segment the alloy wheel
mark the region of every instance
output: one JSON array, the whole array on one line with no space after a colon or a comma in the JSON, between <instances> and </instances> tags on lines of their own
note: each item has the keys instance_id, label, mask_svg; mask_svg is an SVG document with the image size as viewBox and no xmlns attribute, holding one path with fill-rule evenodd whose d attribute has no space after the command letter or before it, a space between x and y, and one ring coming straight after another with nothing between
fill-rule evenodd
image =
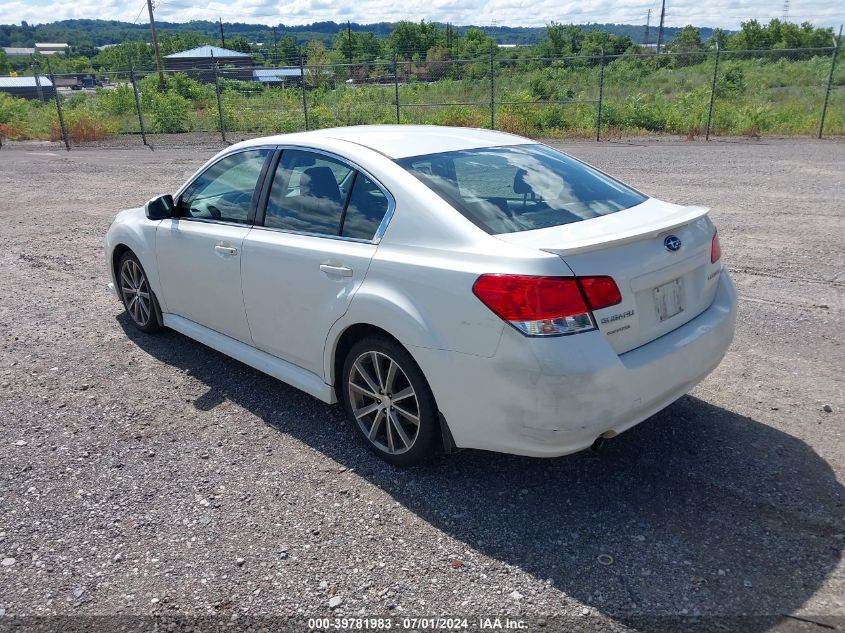
<instances>
[{"instance_id":1,"label":"alloy wheel","mask_svg":"<svg viewBox=\"0 0 845 633\"><path fill-rule=\"evenodd\" d=\"M148 283L145 275L140 265L133 259L126 259L121 267L120 276L120 285L121 291L127 311L135 323L142 327L148 325L152 316L152 300Z\"/></svg>"},{"instance_id":2,"label":"alloy wheel","mask_svg":"<svg viewBox=\"0 0 845 633\"><path fill-rule=\"evenodd\" d=\"M394 455L402 454L411 449L418 437L420 429L420 411L418 397L404 370L393 358L382 352L369 351L358 356L352 365L347 384L349 399L356 422L370 442L382 451Z\"/></svg>"}]
</instances>

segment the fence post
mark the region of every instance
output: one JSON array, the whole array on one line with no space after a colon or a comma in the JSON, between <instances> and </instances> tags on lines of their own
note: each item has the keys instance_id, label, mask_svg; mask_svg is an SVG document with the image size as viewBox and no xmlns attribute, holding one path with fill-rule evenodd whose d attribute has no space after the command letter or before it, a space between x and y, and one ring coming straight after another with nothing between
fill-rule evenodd
<instances>
[{"instance_id":1,"label":"fence post","mask_svg":"<svg viewBox=\"0 0 845 633\"><path fill-rule=\"evenodd\" d=\"M709 137L711 129L717 78L720 56L720 47L717 40L716 45L715 61L711 85L711 92L708 111L708 116L706 128L705 140L709 141Z\"/></svg>"},{"instance_id":2,"label":"fence post","mask_svg":"<svg viewBox=\"0 0 845 633\"><path fill-rule=\"evenodd\" d=\"M834 38L834 48L832 53L830 69L823 104L820 120L818 134L818 139L822 138L824 126L829 99L835 67L838 50L842 35L842 25L840 25L839 34L838 38Z\"/></svg>"},{"instance_id":3,"label":"fence post","mask_svg":"<svg viewBox=\"0 0 845 633\"><path fill-rule=\"evenodd\" d=\"M596 141L600 142L601 120L603 97L604 71L604 50L602 49L600 61L599 91L599 97L597 105L596 122Z\"/></svg>"},{"instance_id":4,"label":"fence post","mask_svg":"<svg viewBox=\"0 0 845 633\"><path fill-rule=\"evenodd\" d=\"M214 63L214 75L216 96L219 119L219 124L222 140L225 144L228 142L226 138L225 129L224 113L223 111L220 86L219 81L219 63Z\"/></svg>"},{"instance_id":5,"label":"fence post","mask_svg":"<svg viewBox=\"0 0 845 633\"><path fill-rule=\"evenodd\" d=\"M305 129L307 131L309 130L308 111L307 106L306 87L306 83L304 69L304 56L300 55L300 63L301 89L303 109Z\"/></svg>"},{"instance_id":6,"label":"fence post","mask_svg":"<svg viewBox=\"0 0 845 633\"><path fill-rule=\"evenodd\" d=\"M33 61L32 68L36 85L36 90L38 99L40 102L44 102L44 98L43 91L40 79L39 67L37 62Z\"/></svg>"},{"instance_id":7,"label":"fence post","mask_svg":"<svg viewBox=\"0 0 845 633\"><path fill-rule=\"evenodd\" d=\"M71 148L69 142L59 95L55 79L50 62L49 56L46 61L47 61L49 77L52 84L60 127L61 128L63 140L68 152Z\"/></svg>"},{"instance_id":8,"label":"fence post","mask_svg":"<svg viewBox=\"0 0 845 633\"><path fill-rule=\"evenodd\" d=\"M129 65L130 81L132 85L137 114L139 119L140 131L143 143L145 146L149 146L147 141L144 120L143 118L141 104L134 73L134 67L131 58L129 60Z\"/></svg>"},{"instance_id":9,"label":"fence post","mask_svg":"<svg viewBox=\"0 0 845 633\"><path fill-rule=\"evenodd\" d=\"M398 72L397 53L394 51L393 60L394 86L395 92L396 121L397 124L400 124L400 106L399 87Z\"/></svg>"},{"instance_id":10,"label":"fence post","mask_svg":"<svg viewBox=\"0 0 845 633\"><path fill-rule=\"evenodd\" d=\"M490 129L495 131L495 81L494 58L494 45L491 41L489 54L490 56Z\"/></svg>"}]
</instances>

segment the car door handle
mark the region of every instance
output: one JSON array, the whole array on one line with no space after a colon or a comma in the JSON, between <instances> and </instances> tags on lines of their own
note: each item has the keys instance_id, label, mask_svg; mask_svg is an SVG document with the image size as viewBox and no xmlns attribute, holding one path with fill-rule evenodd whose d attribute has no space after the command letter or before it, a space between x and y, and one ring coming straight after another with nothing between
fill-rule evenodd
<instances>
[{"instance_id":1,"label":"car door handle","mask_svg":"<svg viewBox=\"0 0 845 633\"><path fill-rule=\"evenodd\" d=\"M219 244L214 247L216 252L222 255L227 256L235 256L238 252L237 248L229 246L219 245Z\"/></svg>"},{"instance_id":2,"label":"car door handle","mask_svg":"<svg viewBox=\"0 0 845 633\"><path fill-rule=\"evenodd\" d=\"M353 275L353 271L351 268L344 266L337 266L326 264L321 264L319 268L324 273L328 275L344 277L350 277Z\"/></svg>"}]
</instances>

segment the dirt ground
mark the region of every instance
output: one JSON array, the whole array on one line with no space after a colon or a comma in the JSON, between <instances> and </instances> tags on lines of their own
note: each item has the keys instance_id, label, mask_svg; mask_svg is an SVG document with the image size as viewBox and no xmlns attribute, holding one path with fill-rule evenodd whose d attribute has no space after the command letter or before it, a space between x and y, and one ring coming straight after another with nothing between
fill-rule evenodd
<instances>
[{"instance_id":1,"label":"dirt ground","mask_svg":"<svg viewBox=\"0 0 845 633\"><path fill-rule=\"evenodd\" d=\"M642 618L682 617L684 622L718 623L725 630L764 631L773 627L827 630L804 620L845 627L845 495L845 392L842 330L845 302L845 141L765 140L759 141L648 141L557 144L657 198L710 206L740 298L737 338L721 366L698 388L664 411L605 445L604 451L542 461L466 450L421 468L399 470L379 462L362 447L338 406L328 406L171 331L152 337L132 330L119 302L108 293L102 240L114 212L176 188L220 146L58 150L54 145L6 144L0 152L0 602L0 616L146 614L208 616L338 616L507 615L592 630L639 628Z\"/></svg>"}]
</instances>

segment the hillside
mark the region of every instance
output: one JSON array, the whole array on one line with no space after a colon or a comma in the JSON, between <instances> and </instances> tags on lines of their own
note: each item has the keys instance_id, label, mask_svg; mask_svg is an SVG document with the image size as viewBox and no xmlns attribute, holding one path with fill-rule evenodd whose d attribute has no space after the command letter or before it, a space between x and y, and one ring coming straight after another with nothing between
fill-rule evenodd
<instances>
[{"instance_id":1,"label":"hillside","mask_svg":"<svg viewBox=\"0 0 845 633\"><path fill-rule=\"evenodd\" d=\"M146 22L133 23L110 20L74 19L36 25L0 25L0 46L32 47L36 41L66 42L75 47L93 47L133 40L149 40L150 32ZM546 27L513 27L507 26L483 27L465 25L454 27L459 34L471 28L481 28L502 44L538 44L546 32ZM347 25L329 21L296 26L276 25L276 36L292 35L299 42L315 39L328 42ZM199 20L185 23L156 21L160 32L196 33L212 39L219 38L219 23ZM273 42L273 27L261 24L233 23L224 22L223 26L226 36L242 36L252 42ZM585 30L602 30L615 35L627 35L640 44L644 41L645 25L605 24L580 24ZM351 23L351 30L358 32L371 32L385 38L394 28L394 23L380 22L369 24ZM682 29L668 26L664 31L667 42ZM712 28L702 27L700 31L704 40L712 35ZM656 25L652 25L650 39L653 43L657 35Z\"/></svg>"}]
</instances>

